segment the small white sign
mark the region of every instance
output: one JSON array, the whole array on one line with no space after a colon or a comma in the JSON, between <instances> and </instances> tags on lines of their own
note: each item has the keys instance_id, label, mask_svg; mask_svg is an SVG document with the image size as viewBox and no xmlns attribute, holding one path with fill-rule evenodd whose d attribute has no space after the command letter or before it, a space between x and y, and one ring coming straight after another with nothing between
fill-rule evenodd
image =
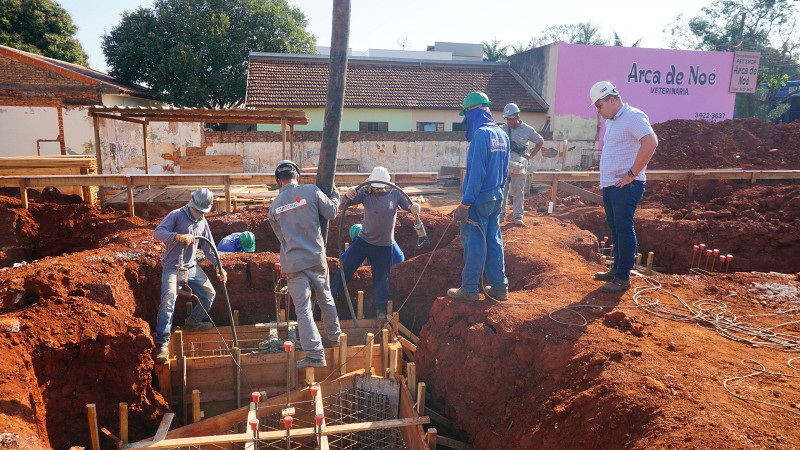
<instances>
[{"instance_id":1,"label":"small white sign","mask_svg":"<svg viewBox=\"0 0 800 450\"><path fill-rule=\"evenodd\" d=\"M758 71L760 59L760 52L744 52L736 51L734 57L729 92L734 93L755 93L757 82Z\"/></svg>"}]
</instances>

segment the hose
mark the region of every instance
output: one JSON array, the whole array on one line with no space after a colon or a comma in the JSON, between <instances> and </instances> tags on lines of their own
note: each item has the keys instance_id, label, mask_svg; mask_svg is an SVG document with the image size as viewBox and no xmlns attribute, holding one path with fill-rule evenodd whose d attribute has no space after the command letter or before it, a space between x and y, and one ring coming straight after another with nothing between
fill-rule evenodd
<instances>
[{"instance_id":1,"label":"hose","mask_svg":"<svg viewBox=\"0 0 800 450\"><path fill-rule=\"evenodd\" d=\"M350 205L349 197L342 211L339 224L338 246L340 266L339 271L341 276L343 288L346 297L349 310L355 326L359 326L357 320L352 301L347 288L347 282L343 262L343 236L344 220L347 210ZM411 199L403 190L393 183L385 181L380 181L381 184L384 184L398 191L407 199L409 203L413 203ZM428 243L427 235L421 236L418 230L418 239L417 248L420 248ZM359 184L355 188L356 192L364 186L375 182L375 180L368 180ZM417 227L422 225L420 217L417 214ZM424 235L424 226L422 230Z\"/></svg>"}]
</instances>

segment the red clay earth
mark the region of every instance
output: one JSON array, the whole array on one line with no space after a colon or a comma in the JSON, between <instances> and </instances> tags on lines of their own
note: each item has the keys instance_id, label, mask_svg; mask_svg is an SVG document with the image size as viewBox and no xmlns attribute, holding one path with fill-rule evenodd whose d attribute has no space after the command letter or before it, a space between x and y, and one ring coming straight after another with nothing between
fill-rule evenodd
<instances>
[{"instance_id":1,"label":"red clay earth","mask_svg":"<svg viewBox=\"0 0 800 450\"><path fill-rule=\"evenodd\" d=\"M550 218L535 210L543 205L542 196L531 197L526 227L504 226L507 273L511 286L510 303L452 301L442 296L447 288L458 286L463 259L456 229L445 214L425 209L422 214L432 244L418 251L412 222L406 213L400 213L396 236L408 259L392 271L392 297L404 323L421 334L416 358L418 373L432 395L429 405L447 415L461 432L455 437L472 442L475 448L754 448L796 448L800 443L796 430L800 390L794 379L769 373L729 382L729 387L741 396L773 403L786 409L739 400L723 388L724 380L754 372L739 363L749 357L773 372L800 376L787 362L795 354L726 339L703 323L668 320L634 306L633 290L621 295L604 294L590 275L600 269L597 237L605 234L603 210L576 197L566 199ZM124 212L102 211L50 193L32 201L30 211L21 210L18 198L0 195L0 267L39 258L33 263L0 271L0 327L18 318L20 332L0 331L0 426L4 446L26 448L88 446L85 404L97 403L100 424L117 433L117 403L129 402L132 440L152 436L167 404L152 388L151 333L159 300L161 245L152 240L152 230L169 207L136 211L145 218L128 219ZM656 252L656 265L677 273L653 278L691 305L702 298L721 302L741 320L772 328L798 319L797 277L746 271L797 273L797 187L789 183L765 184L708 183L695 188L694 198L685 197L685 188L650 183L637 219L641 250ZM230 214L210 214L211 228L217 238L247 228L257 234L257 254L225 256L223 262L229 274L228 295L243 324L272 320L272 272L277 244L266 220L266 208L251 208ZM768 162L779 141L774 125L745 121L717 124L673 121L663 125L684 139L661 139L660 152L668 153L671 141L689 146L720 130L746 129L763 142L766 128L772 141L752 157ZM735 256L732 266L739 274L688 275L691 243L702 241ZM349 287L367 291L367 315L371 315L369 269L361 268ZM331 270L335 269L338 219L331 224L328 253ZM226 326L227 313L220 295L211 311L213 321ZM679 301L663 292L653 296L663 303L680 308ZM798 335L798 324L787 324L774 331ZM773 284L775 291L754 291L756 283ZM349 317L343 298L336 302L342 318ZM346 227L358 220L358 212L348 211ZM176 307L175 323L183 323L185 310ZM555 311L570 304L578 308Z\"/></svg>"}]
</instances>

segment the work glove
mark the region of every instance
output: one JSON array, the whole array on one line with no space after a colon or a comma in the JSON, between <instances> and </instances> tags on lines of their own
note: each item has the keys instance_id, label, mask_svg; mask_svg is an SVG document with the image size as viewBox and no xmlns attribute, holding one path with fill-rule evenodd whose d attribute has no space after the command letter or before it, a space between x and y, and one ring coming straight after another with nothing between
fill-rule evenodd
<instances>
[{"instance_id":1,"label":"work glove","mask_svg":"<svg viewBox=\"0 0 800 450\"><path fill-rule=\"evenodd\" d=\"M418 217L421 211L421 207L418 203L414 202L413 202L410 209L413 214Z\"/></svg>"},{"instance_id":2,"label":"work glove","mask_svg":"<svg viewBox=\"0 0 800 450\"><path fill-rule=\"evenodd\" d=\"M347 190L345 195L346 195L348 199L352 200L356 197L357 193L357 191L355 187L352 187Z\"/></svg>"},{"instance_id":3,"label":"work glove","mask_svg":"<svg viewBox=\"0 0 800 450\"><path fill-rule=\"evenodd\" d=\"M224 284L227 280L227 273L220 265L219 272L219 278Z\"/></svg>"},{"instance_id":4,"label":"work glove","mask_svg":"<svg viewBox=\"0 0 800 450\"><path fill-rule=\"evenodd\" d=\"M176 234L175 239L176 241L185 243L187 245L191 245L195 242L195 238L194 235L190 234Z\"/></svg>"},{"instance_id":5,"label":"work glove","mask_svg":"<svg viewBox=\"0 0 800 450\"><path fill-rule=\"evenodd\" d=\"M465 205L461 204L455 209L454 214L454 221L457 222L463 222L467 220L468 220L468 213L469 207Z\"/></svg>"}]
</instances>

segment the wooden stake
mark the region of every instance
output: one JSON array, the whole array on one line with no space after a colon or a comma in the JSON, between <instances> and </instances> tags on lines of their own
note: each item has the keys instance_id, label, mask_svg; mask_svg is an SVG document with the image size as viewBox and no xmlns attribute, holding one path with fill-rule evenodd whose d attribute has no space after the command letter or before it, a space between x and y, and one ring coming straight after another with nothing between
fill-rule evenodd
<instances>
[{"instance_id":1,"label":"wooden stake","mask_svg":"<svg viewBox=\"0 0 800 450\"><path fill-rule=\"evenodd\" d=\"M22 206L24 209L28 209L28 205L27 184L27 179L23 178L21 178L19 184L20 182L20 194Z\"/></svg>"},{"instance_id":2,"label":"wooden stake","mask_svg":"<svg viewBox=\"0 0 800 450\"><path fill-rule=\"evenodd\" d=\"M124 402L119 404L120 428L120 438L123 444L128 444L128 436L129 432L128 427L128 404Z\"/></svg>"},{"instance_id":3,"label":"wooden stake","mask_svg":"<svg viewBox=\"0 0 800 450\"><path fill-rule=\"evenodd\" d=\"M425 396L426 386L424 382L419 382L417 385L417 411L420 416L424 415L425 405Z\"/></svg>"},{"instance_id":4,"label":"wooden stake","mask_svg":"<svg viewBox=\"0 0 800 450\"><path fill-rule=\"evenodd\" d=\"M389 331L386 327L381 330L381 347L382 367L380 371L384 375L386 370L389 366Z\"/></svg>"},{"instance_id":5,"label":"wooden stake","mask_svg":"<svg viewBox=\"0 0 800 450\"><path fill-rule=\"evenodd\" d=\"M129 217L135 217L134 200L133 192L133 188L130 176L127 176L126 179L127 192L127 196L129 212Z\"/></svg>"},{"instance_id":6,"label":"wooden stake","mask_svg":"<svg viewBox=\"0 0 800 450\"><path fill-rule=\"evenodd\" d=\"M563 139L562 144L563 151L562 156L562 171L566 171L566 160L568 145L568 141Z\"/></svg>"},{"instance_id":7,"label":"wooden stake","mask_svg":"<svg viewBox=\"0 0 800 450\"><path fill-rule=\"evenodd\" d=\"M344 249L345 253L347 251L349 247L349 243L345 242L344 245Z\"/></svg>"},{"instance_id":8,"label":"wooden stake","mask_svg":"<svg viewBox=\"0 0 800 450\"><path fill-rule=\"evenodd\" d=\"M391 315L393 311L393 303L390 299L388 302L387 300L387 307L386 311L387 317L391 316Z\"/></svg>"},{"instance_id":9,"label":"wooden stake","mask_svg":"<svg viewBox=\"0 0 800 450\"><path fill-rule=\"evenodd\" d=\"M390 351L389 375L389 379L394 379L396 376L397 369L398 351L397 347L393 347Z\"/></svg>"},{"instance_id":10,"label":"wooden stake","mask_svg":"<svg viewBox=\"0 0 800 450\"><path fill-rule=\"evenodd\" d=\"M96 409L96 404L87 404L87 412L88 416L89 426L91 445L93 450L100 450L99 438L99 434Z\"/></svg>"},{"instance_id":11,"label":"wooden stake","mask_svg":"<svg viewBox=\"0 0 800 450\"><path fill-rule=\"evenodd\" d=\"M362 291L358 291L357 294L357 319L363 319L364 317L363 309L364 297L364 292Z\"/></svg>"},{"instance_id":12,"label":"wooden stake","mask_svg":"<svg viewBox=\"0 0 800 450\"><path fill-rule=\"evenodd\" d=\"M438 434L436 429L434 428L429 428L426 433L425 438L426 442L431 450L435 450L437 446L437 436Z\"/></svg>"},{"instance_id":13,"label":"wooden stake","mask_svg":"<svg viewBox=\"0 0 800 450\"><path fill-rule=\"evenodd\" d=\"M234 310L233 313L233 318L234 324L235 326L239 326L239 310Z\"/></svg>"},{"instance_id":14,"label":"wooden stake","mask_svg":"<svg viewBox=\"0 0 800 450\"><path fill-rule=\"evenodd\" d=\"M195 389L196 390L192 390L192 422L195 423L201 421L200 397L200 391Z\"/></svg>"},{"instance_id":15,"label":"wooden stake","mask_svg":"<svg viewBox=\"0 0 800 450\"><path fill-rule=\"evenodd\" d=\"M399 336L400 332L399 313L398 311L391 316L391 319L392 327L395 332L395 334Z\"/></svg>"},{"instance_id":16,"label":"wooden stake","mask_svg":"<svg viewBox=\"0 0 800 450\"><path fill-rule=\"evenodd\" d=\"M312 367L307 367L305 370L305 376L304 381L306 385L310 386L314 384L315 380L314 368Z\"/></svg>"},{"instance_id":17,"label":"wooden stake","mask_svg":"<svg viewBox=\"0 0 800 450\"><path fill-rule=\"evenodd\" d=\"M187 402L186 393L187 388L186 384L187 374L186 358L184 355L184 351L182 331L175 331L176 357L178 365L178 375L181 393L181 409L183 412L183 423L187 423L187 415L186 406Z\"/></svg>"},{"instance_id":18,"label":"wooden stake","mask_svg":"<svg viewBox=\"0 0 800 450\"><path fill-rule=\"evenodd\" d=\"M224 195L225 199L224 210L226 212L231 212L231 187L230 178L227 174L223 177L224 181Z\"/></svg>"},{"instance_id":19,"label":"wooden stake","mask_svg":"<svg viewBox=\"0 0 800 450\"><path fill-rule=\"evenodd\" d=\"M416 396L417 383L416 376L416 370L415 363L412 362L407 364L407 382L408 388L412 397Z\"/></svg>"},{"instance_id":20,"label":"wooden stake","mask_svg":"<svg viewBox=\"0 0 800 450\"><path fill-rule=\"evenodd\" d=\"M637 253L636 260L636 265L641 265L641 261L642 255L641 253Z\"/></svg>"},{"instance_id":21,"label":"wooden stake","mask_svg":"<svg viewBox=\"0 0 800 450\"><path fill-rule=\"evenodd\" d=\"M646 268L645 275L651 275L652 271L652 266L653 262L654 254L653 252L649 252L648 255Z\"/></svg>"},{"instance_id":22,"label":"wooden stake","mask_svg":"<svg viewBox=\"0 0 800 450\"><path fill-rule=\"evenodd\" d=\"M156 364L155 368L159 384L160 392L166 401L170 408L173 408L172 390L170 368L170 360L168 359L164 364Z\"/></svg>"},{"instance_id":23,"label":"wooden stake","mask_svg":"<svg viewBox=\"0 0 800 450\"><path fill-rule=\"evenodd\" d=\"M364 349L365 353L365 372L368 374L372 374L372 360L373 356L372 354L374 337L374 333L367 333L366 337L366 341Z\"/></svg>"},{"instance_id":24,"label":"wooden stake","mask_svg":"<svg viewBox=\"0 0 800 450\"><path fill-rule=\"evenodd\" d=\"M347 333L341 333L340 336L339 360L340 371L340 375L347 373L346 367L348 356L347 337Z\"/></svg>"}]
</instances>

